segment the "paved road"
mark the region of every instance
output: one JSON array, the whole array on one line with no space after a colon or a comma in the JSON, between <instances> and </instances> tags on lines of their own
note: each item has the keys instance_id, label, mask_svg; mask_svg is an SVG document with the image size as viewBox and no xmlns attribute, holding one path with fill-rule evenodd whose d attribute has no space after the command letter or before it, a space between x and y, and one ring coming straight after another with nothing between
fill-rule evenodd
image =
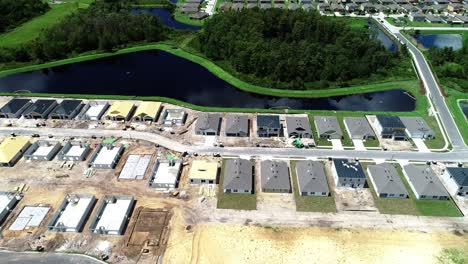
<instances>
[{"instance_id":1,"label":"paved road","mask_svg":"<svg viewBox=\"0 0 468 264\"><path fill-rule=\"evenodd\" d=\"M427 94L430 98L447 134L448 138L451 143L454 150L465 150L467 149L462 136L452 116L433 74L422 52L403 36L400 32L403 28L397 27L392 25L385 20L381 18L377 20L377 21L392 34L403 43L407 46L412 56L417 69L418 73L426 88Z\"/></svg>"},{"instance_id":2,"label":"paved road","mask_svg":"<svg viewBox=\"0 0 468 264\"><path fill-rule=\"evenodd\" d=\"M71 254L55 253L34 253L18 252L4 251L0 251L0 263L7 264L101 264L106 263L86 256L80 255Z\"/></svg>"},{"instance_id":3,"label":"paved road","mask_svg":"<svg viewBox=\"0 0 468 264\"><path fill-rule=\"evenodd\" d=\"M154 133L147 132L95 129L97 130L63 128L23 128L1 127L0 134L7 135L12 133L29 136L33 134L38 134L42 136L46 136L50 134L60 137L78 137L77 136L91 137L92 135L100 137L107 137L111 136L144 140L158 144L166 148L181 152L185 151L206 154L219 153L224 156L256 156L286 158L309 158L324 157L371 159L389 159L430 161L442 161L463 162L468 160L468 150L464 149L456 149L452 152L438 153L409 152L399 151L392 151L370 150L365 151L357 150L308 149L284 148L233 147L227 147L223 148L207 146L189 146Z\"/></svg>"}]
</instances>

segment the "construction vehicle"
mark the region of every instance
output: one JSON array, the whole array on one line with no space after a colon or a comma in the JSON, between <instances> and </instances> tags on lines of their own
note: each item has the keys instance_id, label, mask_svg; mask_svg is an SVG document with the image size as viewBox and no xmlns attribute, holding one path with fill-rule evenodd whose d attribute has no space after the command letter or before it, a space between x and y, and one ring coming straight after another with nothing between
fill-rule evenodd
<instances>
[{"instance_id":1,"label":"construction vehicle","mask_svg":"<svg viewBox=\"0 0 468 264\"><path fill-rule=\"evenodd\" d=\"M293 145L297 148L303 148L304 146L304 144L297 138L295 138L293 142Z\"/></svg>"}]
</instances>

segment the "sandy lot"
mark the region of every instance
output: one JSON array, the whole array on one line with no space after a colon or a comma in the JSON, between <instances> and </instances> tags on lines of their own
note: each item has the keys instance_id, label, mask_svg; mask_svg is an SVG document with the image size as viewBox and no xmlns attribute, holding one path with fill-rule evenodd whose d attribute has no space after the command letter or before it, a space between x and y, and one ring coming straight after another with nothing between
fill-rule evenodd
<instances>
[{"instance_id":1,"label":"sandy lot","mask_svg":"<svg viewBox=\"0 0 468 264\"><path fill-rule=\"evenodd\" d=\"M193 232L189 233L181 227L174 226L164 258L164 263L285 263L435 263L438 255L443 248L456 248L468 250L468 235L460 236L449 233L428 233L401 231L364 230L360 231L350 230L338 230L323 228L271 228L237 225L198 225Z\"/></svg>"}]
</instances>

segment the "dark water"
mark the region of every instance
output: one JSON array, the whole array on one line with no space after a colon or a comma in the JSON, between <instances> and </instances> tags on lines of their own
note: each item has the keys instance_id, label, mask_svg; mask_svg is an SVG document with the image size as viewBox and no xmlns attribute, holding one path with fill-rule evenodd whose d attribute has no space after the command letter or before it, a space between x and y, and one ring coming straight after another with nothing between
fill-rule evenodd
<instances>
[{"instance_id":1,"label":"dark water","mask_svg":"<svg viewBox=\"0 0 468 264\"><path fill-rule=\"evenodd\" d=\"M204 68L195 63L162 51L146 51L115 56L97 60L78 63L4 77L0 79L0 92L13 92L19 90L28 90L33 92L117 95L160 96L169 97L202 106L221 107L256 108L264 108L287 107L292 109L374 111L412 111L415 107L415 100L401 89L370 93L326 98L307 99L299 98L285 98L266 96L244 92L237 89L217 77Z\"/></svg>"},{"instance_id":2,"label":"dark water","mask_svg":"<svg viewBox=\"0 0 468 264\"><path fill-rule=\"evenodd\" d=\"M453 50L457 50L462 48L463 47L462 36L459 34L421 34L419 35L414 37L426 48L432 47L439 48L451 47Z\"/></svg>"},{"instance_id":3,"label":"dark water","mask_svg":"<svg viewBox=\"0 0 468 264\"><path fill-rule=\"evenodd\" d=\"M132 13L137 13L146 12L150 14L159 18L160 18L161 22L168 27L181 30L189 30L191 31L198 30L202 27L190 25L179 22L173 19L171 12L166 9L162 8L133 8L135 9L131 9Z\"/></svg>"},{"instance_id":4,"label":"dark water","mask_svg":"<svg viewBox=\"0 0 468 264\"><path fill-rule=\"evenodd\" d=\"M460 107L462 110L464 114L468 121L468 101L460 101Z\"/></svg>"},{"instance_id":5,"label":"dark water","mask_svg":"<svg viewBox=\"0 0 468 264\"><path fill-rule=\"evenodd\" d=\"M375 32L377 32L376 33L375 37L379 40L380 40L383 46L388 50L392 52L396 52L397 50L397 46L395 42L381 30L378 26L373 23L369 23L369 29Z\"/></svg>"}]
</instances>

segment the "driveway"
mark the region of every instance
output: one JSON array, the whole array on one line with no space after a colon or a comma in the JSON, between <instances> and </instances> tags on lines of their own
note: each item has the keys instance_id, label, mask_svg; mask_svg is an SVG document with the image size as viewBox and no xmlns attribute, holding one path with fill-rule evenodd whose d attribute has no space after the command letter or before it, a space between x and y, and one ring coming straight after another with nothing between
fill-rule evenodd
<instances>
[{"instance_id":1,"label":"driveway","mask_svg":"<svg viewBox=\"0 0 468 264\"><path fill-rule=\"evenodd\" d=\"M352 140L355 147L355 150L360 150L365 151L367 150L364 145L363 141L360 139L354 139Z\"/></svg>"},{"instance_id":2,"label":"driveway","mask_svg":"<svg viewBox=\"0 0 468 264\"><path fill-rule=\"evenodd\" d=\"M423 139L418 138L414 138L412 139L418 149L419 152L423 152L426 153L430 152L430 151L425 144Z\"/></svg>"},{"instance_id":3,"label":"driveway","mask_svg":"<svg viewBox=\"0 0 468 264\"><path fill-rule=\"evenodd\" d=\"M340 139L331 139L332 145L332 149L335 150L344 150L344 148L343 147Z\"/></svg>"}]
</instances>

